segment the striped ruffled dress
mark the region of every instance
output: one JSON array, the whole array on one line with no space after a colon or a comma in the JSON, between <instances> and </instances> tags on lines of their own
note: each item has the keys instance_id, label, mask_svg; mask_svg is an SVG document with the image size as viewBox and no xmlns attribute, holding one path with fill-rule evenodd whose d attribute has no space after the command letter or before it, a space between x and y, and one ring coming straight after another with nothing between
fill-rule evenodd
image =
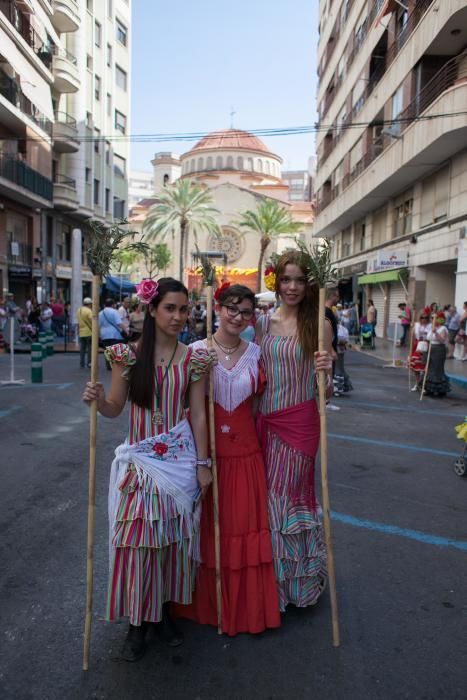
<instances>
[{"instance_id":1,"label":"striped ruffled dress","mask_svg":"<svg viewBox=\"0 0 467 700\"><path fill-rule=\"evenodd\" d=\"M269 515L276 576L279 588L280 608L282 612L290 602L300 608L316 603L324 587L327 576L326 554L320 517L320 509L314 495L310 498L309 484L314 485L314 458L306 455L287 444L275 433L269 431L263 449L267 474ZM266 389L261 398L259 411L265 415L301 404L314 398L314 370L312 362L304 358L297 337L271 335L268 331L269 319L264 320L261 347L261 357L266 377ZM313 413L312 424L306 426L306 430L316 432L316 447L319 440L319 415L317 409Z\"/></svg>"},{"instance_id":2,"label":"striped ruffled dress","mask_svg":"<svg viewBox=\"0 0 467 700\"><path fill-rule=\"evenodd\" d=\"M121 493L118 508L116 528L112 543L107 605L107 620L112 621L128 616L130 624L139 626L144 621L156 622L161 619L163 602L171 601L183 604L191 603L196 574L196 563L190 554L188 525L181 518L173 498L165 493L163 499L157 491L142 488L134 467L130 464L119 487ZM164 424L160 426L153 423L152 418L156 405L149 411L130 402L129 430L128 441L132 444L169 430L183 419L185 397L191 381L199 379L203 358L187 347L181 360L171 366L163 383L162 368L156 367L158 381L162 388L162 409ZM106 349L106 356L111 363L117 363L129 368L135 363L135 357L128 345L118 344Z\"/></svg>"}]
</instances>

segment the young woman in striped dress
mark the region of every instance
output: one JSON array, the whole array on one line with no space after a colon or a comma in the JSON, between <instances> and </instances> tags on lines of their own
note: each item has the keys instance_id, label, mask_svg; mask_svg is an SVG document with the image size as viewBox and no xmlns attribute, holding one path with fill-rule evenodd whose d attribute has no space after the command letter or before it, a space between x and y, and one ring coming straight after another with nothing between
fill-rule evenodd
<instances>
[{"instance_id":1,"label":"young woman in striped dress","mask_svg":"<svg viewBox=\"0 0 467 700\"><path fill-rule=\"evenodd\" d=\"M301 256L295 252L287 252L279 258L275 272L276 294L281 301L281 307L271 316L263 317L257 331L257 339L261 347L261 357L266 377L266 388L261 398L257 423L267 473L270 523L276 576L279 588L280 608L283 613L289 603L301 608L315 604L324 589L327 575L325 549L319 515L320 509L316 499L314 464L320 437L319 414L315 398L316 372L323 368L330 374L332 350L332 332L329 324L325 324L327 352L317 353L318 289L308 284Z\"/></svg>"},{"instance_id":2,"label":"young woman in striped dress","mask_svg":"<svg viewBox=\"0 0 467 700\"><path fill-rule=\"evenodd\" d=\"M128 616L130 624L121 657L128 661L137 661L145 652L145 636L149 623L161 623L157 628L170 645L176 646L184 641L182 635L169 616L170 602L191 604L196 572L196 561L199 557L199 510L194 507L200 491L204 492L212 481L207 456L207 431L204 404L204 383L198 381L208 369L209 357L206 351L195 351L178 342L177 337L188 318L188 292L181 283L170 277L157 281L145 280L138 287L138 296L147 306L142 335L135 346L118 344L106 349L107 357L112 365L111 388L106 398L102 384L87 383L83 398L86 403L96 399L99 413L112 419L120 414L126 403L130 401L129 432L126 443L117 448L112 470L109 493L110 545L110 570L106 619L112 621ZM185 419L185 398L189 396L190 422Z\"/></svg>"}]
</instances>

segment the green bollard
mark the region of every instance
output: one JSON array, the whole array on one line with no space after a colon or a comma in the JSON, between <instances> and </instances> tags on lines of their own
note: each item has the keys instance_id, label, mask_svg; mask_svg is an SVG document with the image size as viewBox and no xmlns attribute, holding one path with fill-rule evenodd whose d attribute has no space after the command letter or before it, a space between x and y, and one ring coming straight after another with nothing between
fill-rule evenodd
<instances>
[{"instance_id":1,"label":"green bollard","mask_svg":"<svg viewBox=\"0 0 467 700\"><path fill-rule=\"evenodd\" d=\"M46 338L47 356L50 356L54 354L54 333L51 331L47 331L46 334Z\"/></svg>"},{"instance_id":2,"label":"green bollard","mask_svg":"<svg viewBox=\"0 0 467 700\"><path fill-rule=\"evenodd\" d=\"M47 339L46 332L40 330L39 335L39 343L41 344L42 350L42 357L44 360L47 356Z\"/></svg>"},{"instance_id":3,"label":"green bollard","mask_svg":"<svg viewBox=\"0 0 467 700\"><path fill-rule=\"evenodd\" d=\"M42 361L43 355L43 347L41 343L32 343L31 348L31 383L42 383L43 379Z\"/></svg>"}]
</instances>

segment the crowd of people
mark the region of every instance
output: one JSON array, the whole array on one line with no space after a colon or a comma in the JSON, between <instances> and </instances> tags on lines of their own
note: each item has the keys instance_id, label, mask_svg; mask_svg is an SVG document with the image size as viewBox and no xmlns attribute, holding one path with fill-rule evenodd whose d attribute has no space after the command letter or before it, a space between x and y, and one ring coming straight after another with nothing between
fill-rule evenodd
<instances>
[{"instance_id":1,"label":"crowd of people","mask_svg":"<svg viewBox=\"0 0 467 700\"><path fill-rule=\"evenodd\" d=\"M188 345L179 340L191 314L186 287L172 278L141 282L137 295L146 308L141 336L135 341L123 340L106 348L106 357L112 368L110 391L106 394L102 384L87 382L82 398L88 403L96 399L99 413L110 418L118 416L129 401L129 430L126 442L117 447L111 474L109 499L111 522L111 559L107 603L107 620L128 619L129 624L121 658L134 662L145 653L147 633L152 629L173 647L184 642L176 617L187 617L202 624L216 624L215 540L206 408L208 373L212 370L219 497L222 600L222 630L232 636L242 632L256 634L281 625L281 614L289 605L305 607L316 604L326 585L326 556L315 484L314 465L319 442L319 417L316 402L317 369L328 373L327 393L331 394L332 327L326 323L326 352L317 352L318 314L318 291L307 282L307 272L297 254L284 255L277 263L276 287L280 308L261 311L257 319L254 293L242 285L223 285L216 294L216 326L210 351L203 337ZM253 323L256 327L256 343L244 339L242 335Z\"/></svg>"}]
</instances>

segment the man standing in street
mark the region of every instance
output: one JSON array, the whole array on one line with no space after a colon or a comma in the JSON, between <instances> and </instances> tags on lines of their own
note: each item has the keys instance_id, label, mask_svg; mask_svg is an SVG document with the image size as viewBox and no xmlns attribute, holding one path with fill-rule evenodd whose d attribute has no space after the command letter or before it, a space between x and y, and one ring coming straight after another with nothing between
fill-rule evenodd
<instances>
[{"instance_id":1,"label":"man standing in street","mask_svg":"<svg viewBox=\"0 0 467 700\"><path fill-rule=\"evenodd\" d=\"M80 357L80 367L82 368L91 366L91 348L92 326L92 302L91 298L87 297L83 299L83 305L78 310L76 316L79 327L78 331L79 335Z\"/></svg>"},{"instance_id":2,"label":"man standing in street","mask_svg":"<svg viewBox=\"0 0 467 700\"><path fill-rule=\"evenodd\" d=\"M99 324L101 345L105 348L106 347L122 342L123 338L122 332L122 320L118 311L113 308L113 300L109 298L104 301L104 309L99 312ZM111 370L111 365L106 361L106 366L108 370Z\"/></svg>"},{"instance_id":3,"label":"man standing in street","mask_svg":"<svg viewBox=\"0 0 467 700\"><path fill-rule=\"evenodd\" d=\"M366 317L367 323L371 325L373 329L373 338L375 338L376 334L375 330L377 322L377 311L375 307L372 299L368 299L367 310Z\"/></svg>"},{"instance_id":4,"label":"man standing in street","mask_svg":"<svg viewBox=\"0 0 467 700\"><path fill-rule=\"evenodd\" d=\"M130 328L130 318L129 314L130 302L130 297L125 297L122 302L118 309L118 313L120 317L120 323L125 334L128 336Z\"/></svg>"},{"instance_id":5,"label":"man standing in street","mask_svg":"<svg viewBox=\"0 0 467 700\"><path fill-rule=\"evenodd\" d=\"M447 323L448 337L448 345L449 351L446 359L454 359L455 339L457 335L460 328L461 320L460 314L457 311L456 307L451 305L448 310L449 318Z\"/></svg>"},{"instance_id":6,"label":"man standing in street","mask_svg":"<svg viewBox=\"0 0 467 700\"><path fill-rule=\"evenodd\" d=\"M399 319L401 320L402 330L403 333L400 342L400 347L406 346L407 334L411 324L411 311L409 305L403 302L397 305L400 310Z\"/></svg>"}]
</instances>

